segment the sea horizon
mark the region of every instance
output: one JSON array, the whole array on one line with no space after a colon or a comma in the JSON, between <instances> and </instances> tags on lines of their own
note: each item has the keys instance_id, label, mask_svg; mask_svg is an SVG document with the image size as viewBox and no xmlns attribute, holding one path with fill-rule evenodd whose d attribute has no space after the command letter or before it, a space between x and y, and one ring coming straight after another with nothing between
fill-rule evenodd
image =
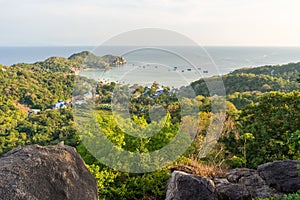
<instances>
[{"instance_id":1,"label":"sea horizon","mask_svg":"<svg viewBox=\"0 0 300 200\"><path fill-rule=\"evenodd\" d=\"M248 67L247 68L269 65L279 65L300 62L300 47L292 46L216 46L212 46L207 46L199 47L205 51L202 52L207 52L213 64L218 68L218 73L217 71L210 75L220 75L227 74L237 69ZM105 55L110 54L120 56L124 51L125 47L132 48L132 46L70 46L66 45L62 46L56 46L0 46L0 64L8 66L19 63L33 63L41 61L53 56L58 56L68 58L73 54L85 51L89 51L93 52L97 48L96 55ZM160 54L156 54L153 56L156 63L163 63L172 67L178 65L177 61L174 61L171 57L163 58ZM161 46L173 50L171 49L179 50L188 54L193 54L195 50L200 50L198 46L172 46ZM211 65L205 66L207 59L203 62L200 58L195 66L200 66L203 68L211 68ZM137 48L141 46L133 46ZM141 57L139 61L143 61Z\"/></svg>"}]
</instances>

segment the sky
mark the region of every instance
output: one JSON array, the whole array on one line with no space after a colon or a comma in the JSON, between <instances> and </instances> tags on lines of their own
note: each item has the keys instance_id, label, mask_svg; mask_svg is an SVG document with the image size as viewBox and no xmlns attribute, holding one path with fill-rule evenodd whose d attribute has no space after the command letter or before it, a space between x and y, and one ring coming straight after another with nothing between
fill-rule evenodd
<instances>
[{"instance_id":1,"label":"sky","mask_svg":"<svg viewBox=\"0 0 300 200\"><path fill-rule=\"evenodd\" d=\"M201 45L210 46L300 46L300 0L295 0L0 0L0 46L44 46L89 45L94 46L102 43L114 36L132 30L144 28L158 28L171 30L183 34Z\"/></svg>"}]
</instances>

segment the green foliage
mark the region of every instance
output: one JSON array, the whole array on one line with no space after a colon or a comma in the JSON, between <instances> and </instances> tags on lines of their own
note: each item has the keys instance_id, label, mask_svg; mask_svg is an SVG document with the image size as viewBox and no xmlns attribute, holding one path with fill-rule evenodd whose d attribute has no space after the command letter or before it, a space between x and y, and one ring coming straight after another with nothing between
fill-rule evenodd
<instances>
[{"instance_id":1,"label":"green foliage","mask_svg":"<svg viewBox=\"0 0 300 200\"><path fill-rule=\"evenodd\" d=\"M265 198L255 198L255 200L278 200L278 198L274 197L269 197Z\"/></svg>"},{"instance_id":2,"label":"green foliage","mask_svg":"<svg viewBox=\"0 0 300 200\"><path fill-rule=\"evenodd\" d=\"M92 68L99 69L108 69L112 67L118 61L123 63L127 61L124 60L124 58L111 55L106 55L102 57L101 56L97 56L92 53L88 51L84 51L79 53L74 54L67 59L73 62L81 64L80 65L80 69Z\"/></svg>"},{"instance_id":3,"label":"green foliage","mask_svg":"<svg viewBox=\"0 0 300 200\"><path fill-rule=\"evenodd\" d=\"M52 106L60 99L66 100L70 98L72 93L74 82L74 76L69 69L74 64L63 58L54 57L46 60L46 61L33 64L19 64L8 67L1 67L5 70L0 70L0 91L2 95L0 97L0 154L4 153L18 146L33 144L40 144L42 145L55 144L63 140L69 145L76 146L79 140L74 125L71 109L51 110ZM38 114L28 115L28 111L32 108L39 108L42 112ZM45 109L50 108L50 110Z\"/></svg>"},{"instance_id":4,"label":"green foliage","mask_svg":"<svg viewBox=\"0 0 300 200\"><path fill-rule=\"evenodd\" d=\"M233 168L237 168L244 167L246 164L247 163L245 158L243 157L241 157L233 156L231 160L230 161L230 166Z\"/></svg>"},{"instance_id":5,"label":"green foliage","mask_svg":"<svg viewBox=\"0 0 300 200\"><path fill-rule=\"evenodd\" d=\"M243 151L244 156L243 158L245 166L247 162L247 141L251 141L255 139L256 138L252 135L254 134L248 133L244 133L241 137L242 141L243 139L244 146Z\"/></svg>"},{"instance_id":6,"label":"green foliage","mask_svg":"<svg viewBox=\"0 0 300 200\"><path fill-rule=\"evenodd\" d=\"M131 174L117 171L110 168L104 167L97 165L88 165L88 168L95 177L98 185L98 191L100 199L116 199L125 200L149 198L162 199L164 198L167 184L167 180L170 178L170 174L169 170L165 169L160 170L155 172L143 174Z\"/></svg>"},{"instance_id":7,"label":"green foliage","mask_svg":"<svg viewBox=\"0 0 300 200\"><path fill-rule=\"evenodd\" d=\"M285 194L283 198L285 200L300 200L300 190L299 190L295 193L289 194Z\"/></svg>"},{"instance_id":8,"label":"green foliage","mask_svg":"<svg viewBox=\"0 0 300 200\"><path fill-rule=\"evenodd\" d=\"M4 153L16 147L31 144L36 144L45 145L56 144L64 140L66 145L75 146L79 144L79 137L77 134L74 123L72 119L72 114L70 109L62 109L60 110L54 110L46 111L36 115L26 118L19 118L17 122L12 126L5 130L5 132L1 132L0 141L0 154Z\"/></svg>"},{"instance_id":9,"label":"green foliage","mask_svg":"<svg viewBox=\"0 0 300 200\"><path fill-rule=\"evenodd\" d=\"M227 95L227 100L233 103L238 110L240 110L244 108L246 106L251 104L256 103L259 101L259 97L264 93L258 92L245 92L241 93L239 92L235 92L235 93Z\"/></svg>"},{"instance_id":10,"label":"green foliage","mask_svg":"<svg viewBox=\"0 0 300 200\"><path fill-rule=\"evenodd\" d=\"M93 67L104 68L107 66L109 66L109 63L105 61L102 57L99 57L88 51L84 51L79 53L73 54L73 55L69 57L69 60L76 62L81 64L81 68L88 68Z\"/></svg>"},{"instance_id":11,"label":"green foliage","mask_svg":"<svg viewBox=\"0 0 300 200\"><path fill-rule=\"evenodd\" d=\"M258 91L262 92L277 91L287 92L297 90L299 86L298 82L293 81L285 80L281 78L272 77L267 75L243 74L230 74L222 76L222 78L225 86L226 94L232 94L236 92L241 92ZM211 95L207 89L206 82L209 82L211 86L218 81L219 77L210 77L212 78L207 78L196 81L191 84L197 94L207 96Z\"/></svg>"},{"instance_id":12,"label":"green foliage","mask_svg":"<svg viewBox=\"0 0 300 200\"><path fill-rule=\"evenodd\" d=\"M289 155L292 155L294 160L300 160L300 150L299 152L300 146L300 130L296 130L296 132L292 133L288 139L287 138L287 143L289 150Z\"/></svg>"},{"instance_id":13,"label":"green foliage","mask_svg":"<svg viewBox=\"0 0 300 200\"><path fill-rule=\"evenodd\" d=\"M149 125L143 117L134 117L134 123L132 123L130 119L124 119L119 116L107 114L108 113L104 114L104 111L99 111L97 118L98 122L101 127L101 129L109 140L114 143L114 145L128 151L135 152L150 152L154 151L163 147L171 141L178 131L178 125L170 123L170 115L168 115L163 119L159 122L153 122ZM140 134L153 135L150 140L149 137L143 137L139 138L128 134L129 133L139 134L141 132Z\"/></svg>"},{"instance_id":14,"label":"green foliage","mask_svg":"<svg viewBox=\"0 0 300 200\"><path fill-rule=\"evenodd\" d=\"M179 102L176 96L177 92L165 87L159 95L155 94L160 87L156 82L150 87L135 86L131 95L121 94L120 99L129 101L130 119L122 118L120 114L112 114L112 94L119 86L115 83L100 83L81 77L75 80L74 71L86 68L102 68L110 66L118 57L109 55L101 57L96 56L87 51L73 55L68 59L56 57L32 64L17 64L10 67L1 66L0 75L0 155L18 146L33 144L47 145L65 141L65 144L76 147L78 152L83 158L97 181L100 199L163 199L170 174L165 168L152 173L140 174L131 174L117 171L101 164L89 151L80 139L76 129L71 108L52 110L51 108L59 99L70 100L72 95L79 96L86 93L92 86L93 99L96 105L94 122L100 125L106 137L119 149L131 152L152 152L160 149L172 141L178 132L184 133L184 137L180 137L181 142L191 142L190 134L197 130L196 136L190 147L180 159L185 160L189 157L198 157L209 126L212 121L225 119L223 130L223 136L219 142L206 158L211 163L227 163L232 167L249 167L254 168L258 165L270 161L282 159L300 159L300 92L283 93L297 89L299 85L295 82L299 73L299 63L280 66L267 66L259 68L241 69L222 77L225 85L228 96L227 109L223 116L213 113L211 103L217 101L217 97L210 97L204 79L191 83L198 96L195 98L189 95L189 88L185 87L180 89L180 93L187 95ZM28 116L27 111L33 108L41 109L40 113ZM133 137L130 132L140 134L147 132L152 137ZM284 195L285 199L299 199L299 193ZM93 133L87 132L88 136L97 144L101 143ZM156 119L160 114L157 109L163 107L165 117ZM214 80L219 77L205 79L213 84ZM123 86L123 90L127 91L132 90L129 86ZM87 84L77 84L74 88L74 81ZM84 116L77 121L84 123ZM199 115L192 116L188 114L195 112ZM153 161L154 166L160 161ZM81 107L86 110L86 104ZM184 113L180 110L185 107ZM117 154L114 159L119 159ZM91 125L86 123L86 127Z\"/></svg>"},{"instance_id":15,"label":"green foliage","mask_svg":"<svg viewBox=\"0 0 300 200\"><path fill-rule=\"evenodd\" d=\"M296 193L286 194L284 194L282 199L285 200L300 200L300 191L299 189ZM262 199L264 198L257 198L254 200L276 200L279 198L273 197L270 197L266 198Z\"/></svg>"},{"instance_id":16,"label":"green foliage","mask_svg":"<svg viewBox=\"0 0 300 200\"><path fill-rule=\"evenodd\" d=\"M298 77L298 74L300 74L300 63L288 63L290 64L278 65L269 65L260 67L246 68L238 69L232 72L232 74L242 74L242 73L246 74L265 75L271 76L277 78L281 78L285 80L294 81L296 81Z\"/></svg>"},{"instance_id":17,"label":"green foliage","mask_svg":"<svg viewBox=\"0 0 300 200\"><path fill-rule=\"evenodd\" d=\"M243 93L244 92L254 92L252 91L266 92L275 91L290 92L299 88L299 84L297 83L298 75L300 72L300 63L292 63L285 65L281 65L267 66L251 68L245 68L236 70L229 74L222 76L227 95L233 94L237 92ZM190 85L195 89L196 94L207 96L211 95L207 88L206 83L213 85L220 77L216 77L218 76L197 80ZM248 102L244 102L241 104L235 104L239 109Z\"/></svg>"},{"instance_id":18,"label":"green foliage","mask_svg":"<svg viewBox=\"0 0 300 200\"><path fill-rule=\"evenodd\" d=\"M247 167L255 168L260 164L271 161L286 159L299 159L299 143L300 117L300 93L296 92L288 93L272 92L262 96L257 104L252 104L245 107L242 111L239 119L240 127L240 138L236 138L233 134L228 137L222 137L219 141L224 143L229 154L229 157L235 155L238 157L245 157L245 151L247 158ZM250 140L247 140L247 144L245 146L245 135L249 132L253 134L254 138Z\"/></svg>"},{"instance_id":19,"label":"green foliage","mask_svg":"<svg viewBox=\"0 0 300 200\"><path fill-rule=\"evenodd\" d=\"M15 65L11 67L6 67L6 71L0 71L1 82L0 87L0 91L2 95L3 93L2 101L8 100L17 102L31 108L36 108L43 109L50 108L60 99L69 99L72 93L74 82L74 75L70 73L58 72L54 72L46 67L44 68L41 63L31 65L27 64L21 64Z\"/></svg>"},{"instance_id":20,"label":"green foliage","mask_svg":"<svg viewBox=\"0 0 300 200\"><path fill-rule=\"evenodd\" d=\"M165 193L166 183L170 175L169 171L165 169L152 173L144 174L131 174L118 172L114 170L104 166L96 160L79 140L79 137L73 120L73 116L71 108L55 110L50 109L60 99L68 100L72 95L74 82L74 76L71 71L81 68L76 59L69 60L57 57L53 57L46 60L46 61L33 64L20 64L9 67L2 67L6 70L0 70L0 91L2 95L0 97L0 155L18 146L33 144L48 145L56 144L62 140L68 145L75 146L88 165L89 170L93 173L97 180L99 188L99 196L103 199L120 199L163 198ZM102 110L111 111L108 105L103 106L103 102L110 102L111 97L111 93L116 84L111 83L99 85L97 92L99 96L107 97L98 102L100 107L98 118L98 122L105 127L106 135L118 146L133 151L150 151L160 148L171 140L178 129L176 125L168 122L166 127L150 141L146 140L142 141L134 139L122 132L108 112L104 113ZM143 116L139 116L133 115L134 121L141 126L148 126ZM37 114L33 114L29 116L27 112L31 108L40 108L41 112ZM86 92L86 88L75 88L75 95L80 95ZM77 81L93 83L88 80L80 77ZM157 123L153 122L151 126L161 129ZM126 125L128 121L119 121ZM103 59L114 59L108 56ZM144 142L143 148L139 149Z\"/></svg>"},{"instance_id":21,"label":"green foliage","mask_svg":"<svg viewBox=\"0 0 300 200\"><path fill-rule=\"evenodd\" d=\"M60 57L51 57L42 62L39 62L35 63L35 65L41 67L42 69L46 69L51 71L52 72L62 72L69 73L73 70L71 69L76 69L80 68L80 64L76 62L74 62L68 59Z\"/></svg>"}]
</instances>

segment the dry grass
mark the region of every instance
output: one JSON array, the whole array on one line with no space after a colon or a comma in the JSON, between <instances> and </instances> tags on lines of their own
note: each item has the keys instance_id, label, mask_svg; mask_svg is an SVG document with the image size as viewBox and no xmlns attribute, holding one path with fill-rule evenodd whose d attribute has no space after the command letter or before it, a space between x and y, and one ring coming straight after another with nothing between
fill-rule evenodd
<instances>
[{"instance_id":1,"label":"dry grass","mask_svg":"<svg viewBox=\"0 0 300 200\"><path fill-rule=\"evenodd\" d=\"M155 200L158 199L154 196L150 196L146 195L144 196L143 196L141 200Z\"/></svg>"},{"instance_id":2,"label":"dry grass","mask_svg":"<svg viewBox=\"0 0 300 200\"><path fill-rule=\"evenodd\" d=\"M16 101L14 102L14 106L22 111L27 113L30 109L28 106L21 104Z\"/></svg>"},{"instance_id":3,"label":"dry grass","mask_svg":"<svg viewBox=\"0 0 300 200\"><path fill-rule=\"evenodd\" d=\"M220 177L224 176L227 171L227 167L224 165L219 166L211 164L207 164L200 161L196 158L190 158L188 162L180 162L177 164L170 167L170 169L174 171L174 170L183 171L190 174L201 176L212 179L215 177Z\"/></svg>"}]
</instances>

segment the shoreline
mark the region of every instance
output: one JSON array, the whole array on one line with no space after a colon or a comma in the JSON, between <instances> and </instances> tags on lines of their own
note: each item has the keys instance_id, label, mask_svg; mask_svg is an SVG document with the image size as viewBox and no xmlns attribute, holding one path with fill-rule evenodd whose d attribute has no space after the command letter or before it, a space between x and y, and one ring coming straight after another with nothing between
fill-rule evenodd
<instances>
[{"instance_id":1,"label":"shoreline","mask_svg":"<svg viewBox=\"0 0 300 200\"><path fill-rule=\"evenodd\" d=\"M76 74L74 75L78 75L82 72L89 71L97 70L101 70L103 68L86 68L84 69L74 69L76 70L72 69L72 71Z\"/></svg>"}]
</instances>

